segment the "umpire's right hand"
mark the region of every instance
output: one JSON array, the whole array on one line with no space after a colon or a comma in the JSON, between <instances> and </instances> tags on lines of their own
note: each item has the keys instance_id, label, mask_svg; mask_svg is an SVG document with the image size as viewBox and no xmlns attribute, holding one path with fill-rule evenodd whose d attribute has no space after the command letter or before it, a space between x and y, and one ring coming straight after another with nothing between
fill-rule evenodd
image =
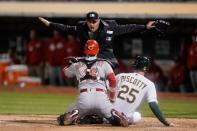
<instances>
[{"instance_id":1,"label":"umpire's right hand","mask_svg":"<svg viewBox=\"0 0 197 131\"><path fill-rule=\"evenodd\" d=\"M49 26L50 24L50 22L42 17L38 17L39 20L43 23L45 24L43 25Z\"/></svg>"}]
</instances>

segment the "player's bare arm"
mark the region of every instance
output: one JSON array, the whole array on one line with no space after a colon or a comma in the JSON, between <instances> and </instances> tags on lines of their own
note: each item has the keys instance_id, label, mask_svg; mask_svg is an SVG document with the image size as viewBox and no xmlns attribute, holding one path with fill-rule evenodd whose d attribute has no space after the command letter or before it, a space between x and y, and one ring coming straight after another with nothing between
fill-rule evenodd
<instances>
[{"instance_id":1,"label":"player's bare arm","mask_svg":"<svg viewBox=\"0 0 197 131\"><path fill-rule=\"evenodd\" d=\"M50 25L50 21L47 20L42 17L38 17L38 18L44 25L49 27Z\"/></svg>"},{"instance_id":2,"label":"player's bare arm","mask_svg":"<svg viewBox=\"0 0 197 131\"><path fill-rule=\"evenodd\" d=\"M156 27L154 25L154 21L149 21L146 25L146 29L150 29Z\"/></svg>"}]
</instances>

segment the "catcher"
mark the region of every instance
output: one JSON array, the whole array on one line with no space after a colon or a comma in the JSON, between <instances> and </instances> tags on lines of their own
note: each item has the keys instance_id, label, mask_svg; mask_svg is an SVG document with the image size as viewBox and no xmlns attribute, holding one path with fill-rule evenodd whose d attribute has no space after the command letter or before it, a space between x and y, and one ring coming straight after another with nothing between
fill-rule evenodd
<instances>
[{"instance_id":1,"label":"catcher","mask_svg":"<svg viewBox=\"0 0 197 131\"><path fill-rule=\"evenodd\" d=\"M78 81L79 95L77 99L73 105L72 108L70 108L68 112L64 114L59 116L57 119L59 125L70 125L78 123L79 119L85 116L93 114L104 117L113 125L127 127L128 125L127 119L120 113L114 109L112 103L110 102L114 102L115 97L116 83L115 75L110 65L106 60L97 58L97 55L99 51L99 44L94 40L88 40L84 48L84 54L87 56L83 58L71 58L70 60L70 64L66 67L63 69L64 73L67 77L72 77L76 76L76 77ZM106 87L106 80L110 81L109 82L110 87L109 88L109 92L107 92Z\"/></svg>"}]
</instances>

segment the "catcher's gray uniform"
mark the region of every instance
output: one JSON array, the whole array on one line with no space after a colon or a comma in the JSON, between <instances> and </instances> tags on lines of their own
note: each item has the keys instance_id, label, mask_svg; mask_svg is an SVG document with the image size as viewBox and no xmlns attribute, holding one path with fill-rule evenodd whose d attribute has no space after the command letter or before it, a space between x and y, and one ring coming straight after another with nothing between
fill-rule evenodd
<instances>
[{"instance_id":1,"label":"catcher's gray uniform","mask_svg":"<svg viewBox=\"0 0 197 131\"><path fill-rule=\"evenodd\" d=\"M79 91L79 95L77 99L74 103L68 110L68 112L70 112L74 109L80 110L79 111L79 117L82 117L86 115L93 114L103 115L104 117L109 118L111 117L111 111L113 107L107 94L106 85L106 84L105 80L107 79L111 82L110 86L115 88L116 80L115 81L115 76L111 67L108 63L108 62L103 60L99 60L98 61L96 57L88 57L84 59L87 63L93 61L95 61L89 70L88 68L87 70L87 66L84 62L80 61L72 64L68 67L65 67L63 71L64 71L64 74L68 77L72 77L76 76L77 79L79 83L78 86ZM86 78L86 73L88 72L94 79ZM114 82L112 78L111 80L110 77L114 77ZM115 89L110 88L110 89L115 91Z\"/></svg>"}]
</instances>

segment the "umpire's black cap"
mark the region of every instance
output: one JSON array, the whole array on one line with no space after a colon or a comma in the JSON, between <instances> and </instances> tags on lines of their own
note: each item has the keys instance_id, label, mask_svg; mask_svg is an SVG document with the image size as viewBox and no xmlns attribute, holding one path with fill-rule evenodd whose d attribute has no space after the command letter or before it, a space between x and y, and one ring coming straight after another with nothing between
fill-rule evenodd
<instances>
[{"instance_id":1,"label":"umpire's black cap","mask_svg":"<svg viewBox=\"0 0 197 131\"><path fill-rule=\"evenodd\" d=\"M99 16L97 12L91 11L92 12L88 12L86 15L86 20L90 21L94 21L100 18L99 17Z\"/></svg>"}]
</instances>

